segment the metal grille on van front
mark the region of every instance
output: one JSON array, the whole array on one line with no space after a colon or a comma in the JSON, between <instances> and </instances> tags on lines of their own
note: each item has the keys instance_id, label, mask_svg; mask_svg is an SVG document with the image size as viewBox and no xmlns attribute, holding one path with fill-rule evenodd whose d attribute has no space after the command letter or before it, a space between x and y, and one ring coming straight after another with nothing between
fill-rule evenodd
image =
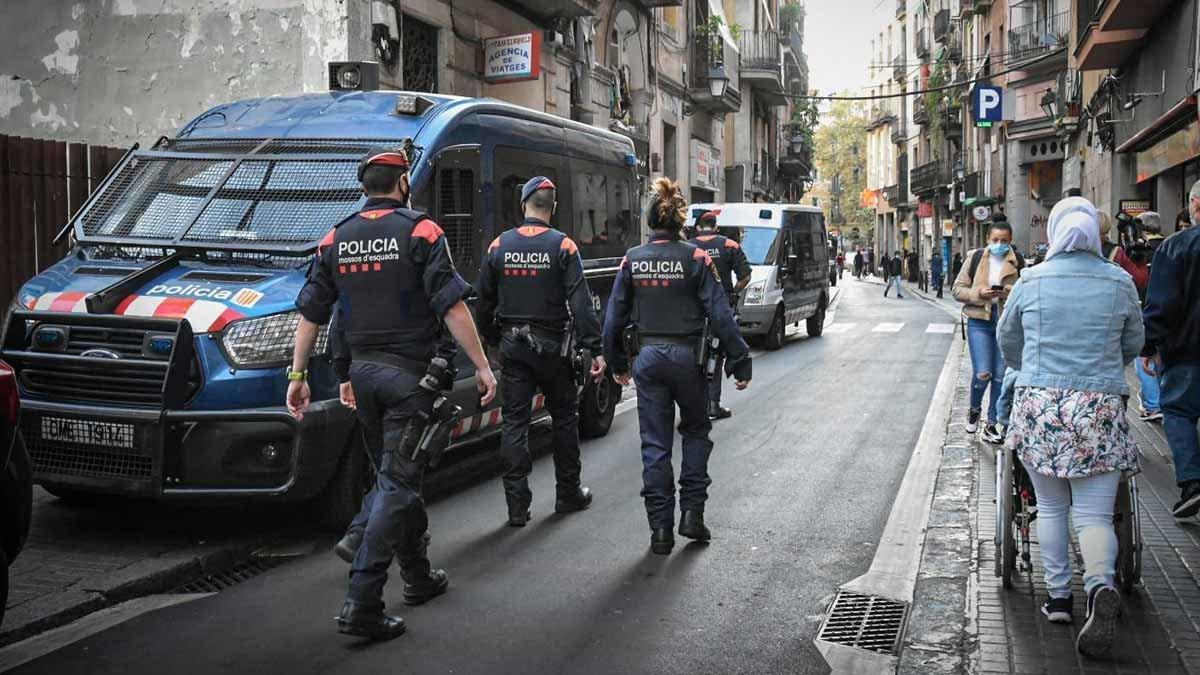
<instances>
[{"instance_id":1,"label":"metal grille on van front","mask_svg":"<svg viewBox=\"0 0 1200 675\"><path fill-rule=\"evenodd\" d=\"M312 154L365 155L370 149L381 146L385 147L399 145L399 139L278 139L262 144L268 139L190 138L181 139L163 139L154 149L172 152L230 154L243 155L252 153L260 155L289 154Z\"/></svg>"}]
</instances>

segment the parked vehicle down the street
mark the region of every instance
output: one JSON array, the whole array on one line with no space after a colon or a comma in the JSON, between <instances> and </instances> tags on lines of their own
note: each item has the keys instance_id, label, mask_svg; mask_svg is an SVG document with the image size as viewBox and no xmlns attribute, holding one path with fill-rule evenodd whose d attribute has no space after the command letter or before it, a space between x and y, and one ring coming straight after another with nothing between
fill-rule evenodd
<instances>
[{"instance_id":1,"label":"parked vehicle down the street","mask_svg":"<svg viewBox=\"0 0 1200 675\"><path fill-rule=\"evenodd\" d=\"M830 298L830 266L828 237L822 210L811 206L753 203L732 203L728 204L692 204L687 227L694 227L695 219L709 211L717 211L719 232L738 241L752 266L751 282L742 295L739 305L739 326L745 336L761 338L765 347L772 350L782 347L787 325L805 321L808 335L817 337L821 335Z\"/></svg>"},{"instance_id":2,"label":"parked vehicle down the street","mask_svg":"<svg viewBox=\"0 0 1200 675\"><path fill-rule=\"evenodd\" d=\"M0 458L4 459L0 467L0 572L0 624L2 624L8 597L8 569L23 547L29 532L32 509L32 475L29 459L18 422L20 401L14 372L8 364L0 360Z\"/></svg>"},{"instance_id":3,"label":"parked vehicle down the street","mask_svg":"<svg viewBox=\"0 0 1200 675\"><path fill-rule=\"evenodd\" d=\"M24 407L21 424L30 448L35 481L65 499L95 493L167 499L258 499L294 501L324 496L321 512L332 524L345 524L357 510L371 471L352 412L339 403L325 329L319 337L311 372L314 405L299 422L280 405L298 314L294 305L313 254L334 225L358 209L363 200L355 171L369 147L411 141L417 156L411 172L413 208L427 212L444 230L457 267L465 278L475 278L485 245L506 228L520 224L520 186L533 175L545 175L564 187L554 224L578 242L596 308L604 307L623 253L638 241L636 155L628 137L495 100L397 92L336 91L233 102L212 108L148 150L133 147L69 224L74 244L68 256L22 286L12 309L1 353L16 371ZM499 401L480 408L469 361L460 356L454 398L465 414L453 437L459 444L499 430ZM608 379L583 388L579 428L584 436L603 436L610 425L620 389ZM361 271L368 272L369 258L389 251L362 251Z\"/></svg>"}]
</instances>

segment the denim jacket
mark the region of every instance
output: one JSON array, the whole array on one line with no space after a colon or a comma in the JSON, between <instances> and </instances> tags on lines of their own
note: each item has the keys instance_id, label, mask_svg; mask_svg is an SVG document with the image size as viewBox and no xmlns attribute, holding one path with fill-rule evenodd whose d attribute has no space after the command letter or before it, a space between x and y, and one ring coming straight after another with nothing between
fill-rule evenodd
<instances>
[{"instance_id":1,"label":"denim jacket","mask_svg":"<svg viewBox=\"0 0 1200 675\"><path fill-rule=\"evenodd\" d=\"M998 325L998 341L1007 366L1020 372L1015 386L1068 389L1127 395L1129 391L1124 375L1124 367L1137 356L1143 345L1144 332L1138 295L1131 277L1117 265L1089 252L1070 252L1057 255L1041 264L1026 270L1012 291Z\"/></svg>"}]
</instances>

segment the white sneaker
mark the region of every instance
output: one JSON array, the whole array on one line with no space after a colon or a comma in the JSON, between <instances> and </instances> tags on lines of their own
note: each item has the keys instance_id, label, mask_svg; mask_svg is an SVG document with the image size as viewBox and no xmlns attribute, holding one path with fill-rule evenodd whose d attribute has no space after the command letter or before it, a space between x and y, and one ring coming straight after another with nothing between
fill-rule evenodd
<instances>
[{"instance_id":1,"label":"white sneaker","mask_svg":"<svg viewBox=\"0 0 1200 675\"><path fill-rule=\"evenodd\" d=\"M968 418L965 427L965 431L969 434L975 434L978 430L979 421L981 416L981 411L973 409L968 412Z\"/></svg>"},{"instance_id":2,"label":"white sneaker","mask_svg":"<svg viewBox=\"0 0 1200 675\"><path fill-rule=\"evenodd\" d=\"M1003 432L1000 429L999 425L993 424L989 424L984 427L982 436L984 440L992 444L998 445L1002 443L1004 438Z\"/></svg>"}]
</instances>

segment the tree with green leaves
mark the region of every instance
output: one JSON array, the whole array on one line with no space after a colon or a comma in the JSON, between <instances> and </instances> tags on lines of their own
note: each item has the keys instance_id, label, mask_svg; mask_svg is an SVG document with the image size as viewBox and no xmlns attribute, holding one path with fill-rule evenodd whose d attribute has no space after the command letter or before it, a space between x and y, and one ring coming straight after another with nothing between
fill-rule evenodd
<instances>
[{"instance_id":1,"label":"tree with green leaves","mask_svg":"<svg viewBox=\"0 0 1200 675\"><path fill-rule=\"evenodd\" d=\"M854 227L859 228L865 242L873 239L875 211L861 206L861 196L866 187L867 172L866 163L866 137L863 130L869 122L865 110L857 109L852 101L833 101L815 133L815 162L821 181L831 182L837 177L840 185L840 217L837 226L847 233ZM832 203L834 196L825 188L822 203L826 211L827 222L833 223Z\"/></svg>"}]
</instances>

